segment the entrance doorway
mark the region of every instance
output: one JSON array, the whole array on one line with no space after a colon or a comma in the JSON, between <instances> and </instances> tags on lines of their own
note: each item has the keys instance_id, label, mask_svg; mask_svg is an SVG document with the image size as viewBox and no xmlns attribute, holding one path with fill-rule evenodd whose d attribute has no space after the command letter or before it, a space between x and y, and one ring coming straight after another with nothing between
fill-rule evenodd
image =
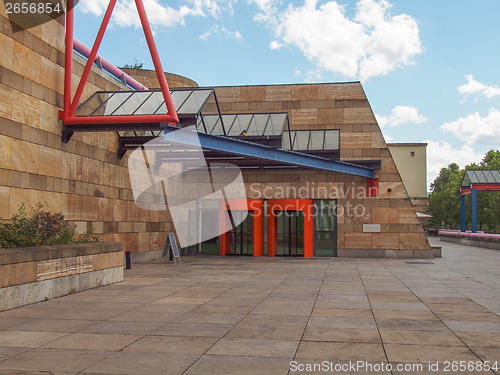
<instances>
[{"instance_id":1,"label":"entrance doorway","mask_svg":"<svg viewBox=\"0 0 500 375\"><path fill-rule=\"evenodd\" d=\"M249 211L248 215L244 221L239 225L231 230L228 234L229 239L230 243L230 248L226 255L241 255L254 256L254 217L253 212ZM231 211L232 214L235 221L239 221L242 219L242 215L246 215L246 212L236 211Z\"/></svg>"},{"instance_id":2,"label":"entrance doorway","mask_svg":"<svg viewBox=\"0 0 500 375\"><path fill-rule=\"evenodd\" d=\"M294 256L313 257L313 209L312 200L308 199L275 199L268 201L268 208L267 212L268 218L268 247L267 256Z\"/></svg>"},{"instance_id":3,"label":"entrance doorway","mask_svg":"<svg viewBox=\"0 0 500 375\"><path fill-rule=\"evenodd\" d=\"M264 201L259 199L232 199L228 200L232 209L231 214L234 222L239 222L244 219L248 211L248 216L239 225L227 232L219 236L219 255L223 256L228 255L235 255L262 256L264 243L263 229L264 219Z\"/></svg>"},{"instance_id":4,"label":"entrance doorway","mask_svg":"<svg viewBox=\"0 0 500 375\"><path fill-rule=\"evenodd\" d=\"M277 223L276 228L276 239L277 243L275 256L304 256L304 213L301 211L280 211L275 213L275 219Z\"/></svg>"},{"instance_id":5,"label":"entrance doorway","mask_svg":"<svg viewBox=\"0 0 500 375\"><path fill-rule=\"evenodd\" d=\"M337 257L337 223L336 200L314 200L314 207L315 211L314 218L314 256L321 257Z\"/></svg>"}]
</instances>

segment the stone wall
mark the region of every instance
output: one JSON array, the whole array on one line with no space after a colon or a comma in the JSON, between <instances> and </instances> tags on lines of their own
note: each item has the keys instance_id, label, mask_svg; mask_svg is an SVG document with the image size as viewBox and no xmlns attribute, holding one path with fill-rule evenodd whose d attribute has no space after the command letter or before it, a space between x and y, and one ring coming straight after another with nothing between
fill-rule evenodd
<instances>
[{"instance_id":1,"label":"stone wall","mask_svg":"<svg viewBox=\"0 0 500 375\"><path fill-rule=\"evenodd\" d=\"M41 201L50 212L62 212L67 219L75 222L80 233L91 226L108 241L122 242L126 251L139 252L162 249L166 233L173 230L167 212L151 212L138 209L133 200L127 169L127 159L118 160L116 156L118 144L115 133L76 133L66 145L61 142L62 125L57 115L63 104L64 60L64 19L61 18L27 30L21 30L6 17L4 2L0 3L0 220L9 219L21 202L30 207ZM87 98L97 90L116 90L124 87L120 81L95 67L91 74L85 89L83 99ZM73 91L76 89L86 61L74 54L73 79Z\"/></svg>"},{"instance_id":2,"label":"stone wall","mask_svg":"<svg viewBox=\"0 0 500 375\"><path fill-rule=\"evenodd\" d=\"M95 243L9 249L0 249L0 311L18 307L56 297L118 282L123 280L123 247L120 243L99 242Z\"/></svg>"}]
</instances>

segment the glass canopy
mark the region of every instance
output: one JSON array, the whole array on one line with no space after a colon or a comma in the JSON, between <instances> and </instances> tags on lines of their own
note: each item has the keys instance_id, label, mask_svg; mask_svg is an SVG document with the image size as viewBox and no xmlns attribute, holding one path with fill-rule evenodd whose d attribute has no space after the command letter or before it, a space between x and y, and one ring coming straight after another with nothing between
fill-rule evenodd
<instances>
[{"instance_id":1,"label":"glass canopy","mask_svg":"<svg viewBox=\"0 0 500 375\"><path fill-rule=\"evenodd\" d=\"M197 131L213 135L222 136L247 138L252 143L256 138L260 137L269 138L273 137L279 139L279 145L281 145L281 138L284 132L285 128L288 129L288 113L243 114L199 114L197 125ZM133 131L118 131L117 133L120 138L129 137L156 137L163 136L163 131L146 130L144 131L135 130ZM128 142L135 145L134 140L127 139Z\"/></svg>"},{"instance_id":2,"label":"glass canopy","mask_svg":"<svg viewBox=\"0 0 500 375\"><path fill-rule=\"evenodd\" d=\"M340 150L340 131L336 128L331 130L296 130L288 132L284 132L282 140L282 148L286 150L303 151L335 151Z\"/></svg>"},{"instance_id":3,"label":"glass canopy","mask_svg":"<svg viewBox=\"0 0 500 375\"><path fill-rule=\"evenodd\" d=\"M146 115L160 115L167 114L167 110L161 90L152 90L148 91L101 91L94 94L77 108L75 117L92 116L123 116ZM174 89L170 91L172 99L178 115L198 115L207 101L214 92L213 88L197 88L195 89Z\"/></svg>"},{"instance_id":4,"label":"glass canopy","mask_svg":"<svg viewBox=\"0 0 500 375\"><path fill-rule=\"evenodd\" d=\"M471 187L472 184L476 185L487 184L500 184L500 170L477 170L473 171L466 171L464 177L461 187Z\"/></svg>"},{"instance_id":5,"label":"glass canopy","mask_svg":"<svg viewBox=\"0 0 500 375\"><path fill-rule=\"evenodd\" d=\"M197 125L197 131L213 135L218 135L234 137L244 136L253 137L270 137L274 136L281 137L288 123L288 117L287 113L257 113L253 114L222 114L204 115L200 116Z\"/></svg>"}]
</instances>

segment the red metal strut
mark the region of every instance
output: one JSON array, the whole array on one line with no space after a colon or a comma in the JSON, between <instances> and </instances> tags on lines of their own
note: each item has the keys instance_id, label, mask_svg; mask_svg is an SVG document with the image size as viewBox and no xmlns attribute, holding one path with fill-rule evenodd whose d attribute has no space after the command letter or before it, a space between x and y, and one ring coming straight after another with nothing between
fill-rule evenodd
<instances>
[{"instance_id":1,"label":"red metal strut","mask_svg":"<svg viewBox=\"0 0 500 375\"><path fill-rule=\"evenodd\" d=\"M67 0L66 27L65 75L64 84L64 109L60 116L65 124L84 123L93 123L87 116L78 120L75 114L88 78L116 3L116 0L110 0L109 4L100 27L83 73L73 99L71 101L72 89L73 36L74 30L74 0ZM142 0L135 0L136 5L144 32L167 109L167 114L163 115L143 115L138 118L135 116L99 116L99 123L113 123L120 122L124 123L145 122L166 122L172 125L178 124L179 120L176 110L171 97L169 88L159 56L147 16Z\"/></svg>"}]
</instances>

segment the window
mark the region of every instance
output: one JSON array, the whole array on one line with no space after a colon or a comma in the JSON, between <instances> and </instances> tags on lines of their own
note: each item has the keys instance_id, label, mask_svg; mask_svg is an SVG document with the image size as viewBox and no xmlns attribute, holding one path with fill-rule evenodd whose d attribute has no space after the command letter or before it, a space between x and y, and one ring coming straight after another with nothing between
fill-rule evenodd
<instances>
[{"instance_id":1,"label":"window","mask_svg":"<svg viewBox=\"0 0 500 375\"><path fill-rule=\"evenodd\" d=\"M415 156L415 152L413 151L411 151L411 157L414 157Z\"/></svg>"}]
</instances>

